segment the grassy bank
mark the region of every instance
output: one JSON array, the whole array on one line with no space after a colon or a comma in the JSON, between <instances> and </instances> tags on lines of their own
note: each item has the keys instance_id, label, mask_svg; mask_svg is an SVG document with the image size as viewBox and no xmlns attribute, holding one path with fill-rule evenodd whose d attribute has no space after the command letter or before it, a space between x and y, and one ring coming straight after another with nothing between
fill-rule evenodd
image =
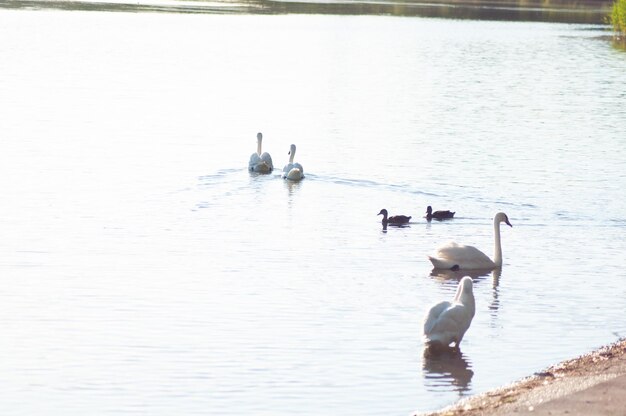
<instances>
[{"instance_id":1,"label":"grassy bank","mask_svg":"<svg viewBox=\"0 0 626 416\"><path fill-rule=\"evenodd\" d=\"M614 29L616 41L626 43L626 0L616 0L612 8L610 19Z\"/></svg>"}]
</instances>

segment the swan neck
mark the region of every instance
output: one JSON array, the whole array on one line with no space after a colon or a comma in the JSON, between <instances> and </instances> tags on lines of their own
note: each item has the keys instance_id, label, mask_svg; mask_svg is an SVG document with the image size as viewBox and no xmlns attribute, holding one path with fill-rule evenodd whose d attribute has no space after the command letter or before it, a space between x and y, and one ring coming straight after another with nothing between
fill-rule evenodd
<instances>
[{"instance_id":1,"label":"swan neck","mask_svg":"<svg viewBox=\"0 0 626 416\"><path fill-rule=\"evenodd\" d=\"M494 240L495 245L494 252L494 262L498 267L502 266L502 249L501 245L500 226L500 221L494 221Z\"/></svg>"},{"instance_id":2,"label":"swan neck","mask_svg":"<svg viewBox=\"0 0 626 416\"><path fill-rule=\"evenodd\" d=\"M454 301L457 302L464 303L462 302L463 294L463 288L462 284L459 284L457 288L456 295L455 293Z\"/></svg>"},{"instance_id":3,"label":"swan neck","mask_svg":"<svg viewBox=\"0 0 626 416\"><path fill-rule=\"evenodd\" d=\"M295 155L295 151L291 151L290 154L289 160L289 164L293 164L294 159Z\"/></svg>"},{"instance_id":4,"label":"swan neck","mask_svg":"<svg viewBox=\"0 0 626 416\"><path fill-rule=\"evenodd\" d=\"M468 308L471 312L472 316L474 315L475 311L475 301L472 289L464 292L462 284L458 286L454 301L463 305Z\"/></svg>"},{"instance_id":5,"label":"swan neck","mask_svg":"<svg viewBox=\"0 0 626 416\"><path fill-rule=\"evenodd\" d=\"M257 153L260 157L262 153L262 139L260 138L258 138L257 143Z\"/></svg>"},{"instance_id":6,"label":"swan neck","mask_svg":"<svg viewBox=\"0 0 626 416\"><path fill-rule=\"evenodd\" d=\"M472 293L468 293L470 294L463 294L461 297L460 302L470 311L472 316L474 316L475 312L475 301L474 297Z\"/></svg>"}]
</instances>

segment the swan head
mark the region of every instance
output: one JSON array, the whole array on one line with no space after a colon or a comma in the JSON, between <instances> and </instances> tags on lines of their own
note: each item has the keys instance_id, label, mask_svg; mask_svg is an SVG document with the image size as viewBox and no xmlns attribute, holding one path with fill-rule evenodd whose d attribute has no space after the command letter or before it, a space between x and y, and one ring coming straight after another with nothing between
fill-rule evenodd
<instances>
[{"instance_id":1,"label":"swan head","mask_svg":"<svg viewBox=\"0 0 626 416\"><path fill-rule=\"evenodd\" d=\"M498 212L494 218L494 223L499 223L503 222L511 227L512 227L512 225L509 220L507 215L505 213L501 212Z\"/></svg>"},{"instance_id":2,"label":"swan head","mask_svg":"<svg viewBox=\"0 0 626 416\"><path fill-rule=\"evenodd\" d=\"M257 133L257 140L260 141L262 140L262 136L263 137L261 132Z\"/></svg>"},{"instance_id":3,"label":"swan head","mask_svg":"<svg viewBox=\"0 0 626 416\"><path fill-rule=\"evenodd\" d=\"M427 215L431 215L432 213L432 208L431 206L427 206Z\"/></svg>"},{"instance_id":4,"label":"swan head","mask_svg":"<svg viewBox=\"0 0 626 416\"><path fill-rule=\"evenodd\" d=\"M470 276L466 276L461 279L460 283L461 287L461 291L465 294L469 294L473 292L473 281L471 277Z\"/></svg>"},{"instance_id":5,"label":"swan head","mask_svg":"<svg viewBox=\"0 0 626 416\"><path fill-rule=\"evenodd\" d=\"M295 155L296 149L296 148L295 144L291 144L290 147L290 152L289 150L288 155Z\"/></svg>"},{"instance_id":6,"label":"swan head","mask_svg":"<svg viewBox=\"0 0 626 416\"><path fill-rule=\"evenodd\" d=\"M385 209L381 209L381 211L376 215L383 215L385 217L389 216L388 215L388 211Z\"/></svg>"}]
</instances>

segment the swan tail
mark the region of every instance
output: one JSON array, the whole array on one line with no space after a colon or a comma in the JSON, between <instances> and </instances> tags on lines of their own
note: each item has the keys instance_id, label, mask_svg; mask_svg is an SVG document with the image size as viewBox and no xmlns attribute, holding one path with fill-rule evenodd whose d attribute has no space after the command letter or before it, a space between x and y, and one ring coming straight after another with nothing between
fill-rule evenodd
<instances>
[{"instance_id":1,"label":"swan tail","mask_svg":"<svg viewBox=\"0 0 626 416\"><path fill-rule=\"evenodd\" d=\"M260 162L250 168L250 170L251 170L258 173L270 173L272 170L272 166L268 164L265 162Z\"/></svg>"},{"instance_id":2,"label":"swan tail","mask_svg":"<svg viewBox=\"0 0 626 416\"><path fill-rule=\"evenodd\" d=\"M270 154L266 152L261 155L261 160L267 164L268 165L270 170L274 169L273 168L273 162Z\"/></svg>"},{"instance_id":3,"label":"swan tail","mask_svg":"<svg viewBox=\"0 0 626 416\"><path fill-rule=\"evenodd\" d=\"M289 180L296 181L301 180L304 176L301 170L296 168L292 168L291 170L283 175L284 178Z\"/></svg>"},{"instance_id":4,"label":"swan tail","mask_svg":"<svg viewBox=\"0 0 626 416\"><path fill-rule=\"evenodd\" d=\"M455 263L445 259L441 259L430 256L428 256L429 259L433 265L434 269L447 269L458 270L459 266L459 265Z\"/></svg>"},{"instance_id":5,"label":"swan tail","mask_svg":"<svg viewBox=\"0 0 626 416\"><path fill-rule=\"evenodd\" d=\"M445 333L437 333L428 335L424 339L424 343L427 348L436 350L441 349L449 348L450 344L456 343L455 337L451 334L443 332Z\"/></svg>"},{"instance_id":6,"label":"swan tail","mask_svg":"<svg viewBox=\"0 0 626 416\"><path fill-rule=\"evenodd\" d=\"M299 163L294 163L293 166L293 168L298 169L301 171L302 176L304 176L304 170L301 164Z\"/></svg>"}]
</instances>

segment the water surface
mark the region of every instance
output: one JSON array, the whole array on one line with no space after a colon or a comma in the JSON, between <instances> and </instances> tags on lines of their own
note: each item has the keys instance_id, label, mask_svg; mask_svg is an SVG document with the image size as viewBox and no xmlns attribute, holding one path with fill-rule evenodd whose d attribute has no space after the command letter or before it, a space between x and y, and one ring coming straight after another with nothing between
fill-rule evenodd
<instances>
[{"instance_id":1,"label":"water surface","mask_svg":"<svg viewBox=\"0 0 626 416\"><path fill-rule=\"evenodd\" d=\"M626 213L625 56L603 39L603 26L466 21L372 16L253 16L6 11L0 12L0 159L0 230L0 269L5 280L0 294L1 414L202 414L403 415L436 409L464 396L485 391L626 335L624 273ZM426 255L450 238L493 252L492 217L505 210L515 227L503 229L504 265L500 275L475 276L476 317L463 342L462 357L422 358L421 319L432 303L453 296L459 274L433 276ZM307 179L298 184L285 183L278 174L252 176L245 168L259 130L265 134L264 146L279 167L287 162L289 145L296 142ZM379 209L414 216L409 227L381 230ZM422 217L427 206L458 211L455 221L427 223Z\"/></svg>"}]
</instances>

